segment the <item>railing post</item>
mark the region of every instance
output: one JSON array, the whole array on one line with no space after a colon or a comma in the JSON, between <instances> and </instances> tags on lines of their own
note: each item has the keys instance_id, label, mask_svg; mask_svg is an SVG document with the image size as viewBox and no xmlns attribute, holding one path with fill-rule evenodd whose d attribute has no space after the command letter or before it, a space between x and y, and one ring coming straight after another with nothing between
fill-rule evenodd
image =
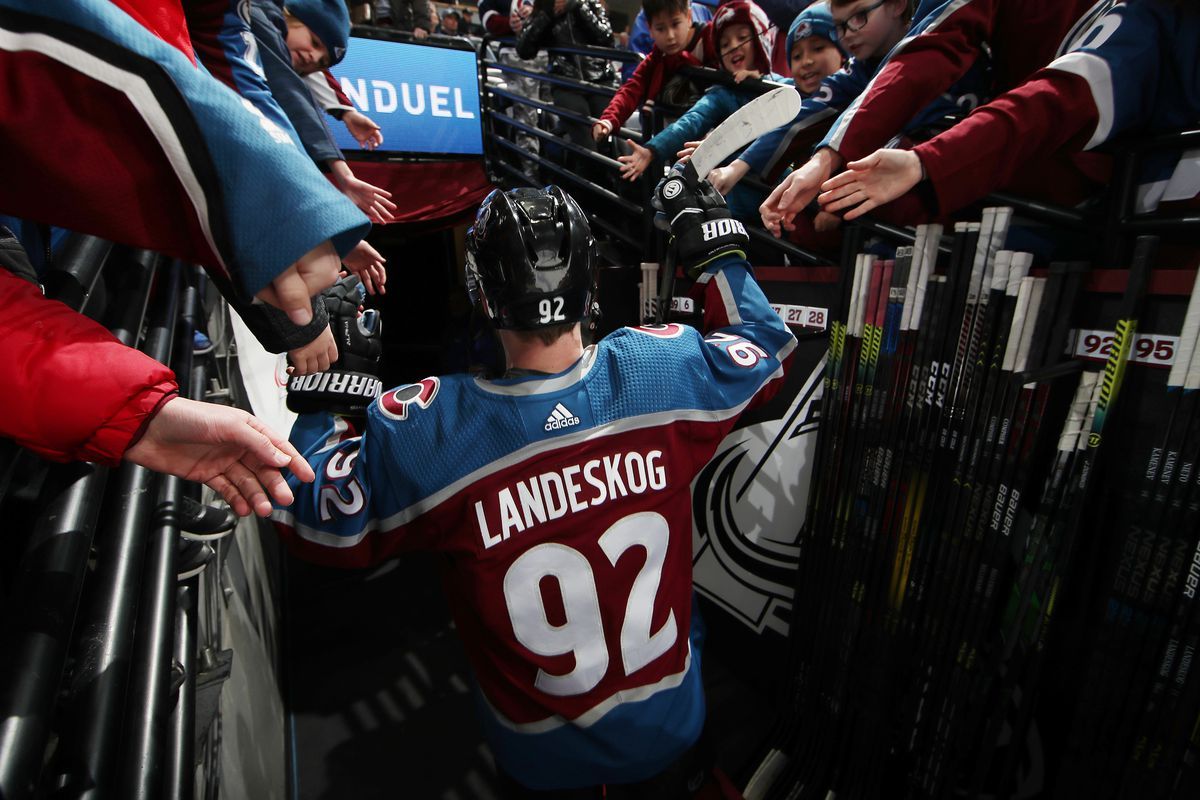
<instances>
[{"instance_id":1,"label":"railing post","mask_svg":"<svg viewBox=\"0 0 1200 800\"><path fill-rule=\"evenodd\" d=\"M115 487L105 508L106 516L95 541L96 567L88 583L74 648L77 667L74 676L56 766L60 795L95 799L111 795L114 766L121 739L119 733L133 641L137 599L140 588L150 505L157 475L146 468L127 462L115 474ZM123 276L128 282L119 296L124 300L112 330L115 336L129 346L139 334L159 256L141 250L131 258ZM163 362L167 355L161 346L149 355Z\"/></svg>"},{"instance_id":2,"label":"railing post","mask_svg":"<svg viewBox=\"0 0 1200 800\"><path fill-rule=\"evenodd\" d=\"M159 482L144 569L126 711L123 741L126 749L122 756L116 797L126 800L152 800L159 797L162 785L163 750L166 739L175 612L177 546L179 533L177 512L182 480L165 474ZM156 312L147 336L147 352L170 354L179 310L180 264L172 263L168 268L168 282L155 307Z\"/></svg>"}]
</instances>

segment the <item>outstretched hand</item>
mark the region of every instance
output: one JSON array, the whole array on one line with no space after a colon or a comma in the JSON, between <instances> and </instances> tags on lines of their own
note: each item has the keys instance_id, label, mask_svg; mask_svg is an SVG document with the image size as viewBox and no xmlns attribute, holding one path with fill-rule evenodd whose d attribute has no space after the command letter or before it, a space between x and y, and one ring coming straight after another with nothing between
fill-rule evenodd
<instances>
[{"instance_id":1,"label":"outstretched hand","mask_svg":"<svg viewBox=\"0 0 1200 800\"><path fill-rule=\"evenodd\" d=\"M385 294L387 275L384 265L385 259L376 249L367 242L363 240L343 258L343 263L348 271L358 276L368 294Z\"/></svg>"},{"instance_id":2,"label":"outstretched hand","mask_svg":"<svg viewBox=\"0 0 1200 800\"><path fill-rule=\"evenodd\" d=\"M710 171L707 178L715 190L723 196L727 196L730 192L747 173L749 169L749 163L736 159L725 167L717 167Z\"/></svg>"},{"instance_id":3,"label":"outstretched hand","mask_svg":"<svg viewBox=\"0 0 1200 800\"><path fill-rule=\"evenodd\" d=\"M338 358L337 346L329 326L327 324L323 331L311 342L301 347L288 351L287 357L290 363L287 369L287 373L292 376L302 376L326 371Z\"/></svg>"},{"instance_id":4,"label":"outstretched hand","mask_svg":"<svg viewBox=\"0 0 1200 800\"><path fill-rule=\"evenodd\" d=\"M344 161L332 161L330 173L334 181L343 194L362 210L373 223L386 224L395 221L394 213L397 205L390 201L391 193L357 178Z\"/></svg>"},{"instance_id":5,"label":"outstretched hand","mask_svg":"<svg viewBox=\"0 0 1200 800\"><path fill-rule=\"evenodd\" d=\"M311 298L333 285L337 281L341 263L331 243L326 240L307 253L256 294L257 298L284 311L292 322L300 326L308 325L312 320Z\"/></svg>"},{"instance_id":6,"label":"outstretched hand","mask_svg":"<svg viewBox=\"0 0 1200 800\"><path fill-rule=\"evenodd\" d=\"M353 138L365 149L373 150L383 143L383 137L380 126L367 116L356 110L349 110L342 116L342 121Z\"/></svg>"},{"instance_id":7,"label":"outstretched hand","mask_svg":"<svg viewBox=\"0 0 1200 800\"><path fill-rule=\"evenodd\" d=\"M645 147L632 140L627 141L631 151L629 155L620 155L617 160L622 164L620 171L622 178L633 181L641 176L654 160L654 152L651 148Z\"/></svg>"},{"instance_id":8,"label":"outstretched hand","mask_svg":"<svg viewBox=\"0 0 1200 800\"><path fill-rule=\"evenodd\" d=\"M894 200L913 188L922 179L922 166L919 158L912 150L880 149L863 159L847 164L847 170L822 183L822 193L818 199L823 211L834 213L848 208L843 219L853 220L884 204Z\"/></svg>"},{"instance_id":9,"label":"outstretched hand","mask_svg":"<svg viewBox=\"0 0 1200 800\"><path fill-rule=\"evenodd\" d=\"M774 236L780 237L783 230L795 230L794 217L807 206L817 194L823 182L827 180L840 158L827 149L822 149L799 168L787 176L772 192L759 208L763 224Z\"/></svg>"},{"instance_id":10,"label":"outstretched hand","mask_svg":"<svg viewBox=\"0 0 1200 800\"><path fill-rule=\"evenodd\" d=\"M677 154L677 162L685 162L689 160L696 149L700 144L703 139L685 142L684 146Z\"/></svg>"},{"instance_id":11,"label":"outstretched hand","mask_svg":"<svg viewBox=\"0 0 1200 800\"><path fill-rule=\"evenodd\" d=\"M204 483L221 495L237 514L246 516L253 512L264 517L272 512L272 500L281 505L290 505L295 499L280 470L287 468L301 481L311 482L316 478L312 468L288 441L252 415L235 408L176 397L167 401L149 421L141 438L125 452L124 458L149 469Z\"/></svg>"}]
</instances>

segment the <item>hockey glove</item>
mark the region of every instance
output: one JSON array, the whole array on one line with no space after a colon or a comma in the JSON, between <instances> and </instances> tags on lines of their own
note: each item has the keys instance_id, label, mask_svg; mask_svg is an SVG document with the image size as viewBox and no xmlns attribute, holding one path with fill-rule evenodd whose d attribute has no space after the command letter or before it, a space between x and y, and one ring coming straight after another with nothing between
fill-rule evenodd
<instances>
[{"instance_id":1,"label":"hockey glove","mask_svg":"<svg viewBox=\"0 0 1200 800\"><path fill-rule=\"evenodd\" d=\"M723 198L705 179L697 183L674 168L656 187L653 202L654 207L662 212L669 227L680 263L691 278L697 277L707 264L724 255L737 254L744 258L749 239L743 224L731 216Z\"/></svg>"},{"instance_id":2,"label":"hockey glove","mask_svg":"<svg viewBox=\"0 0 1200 800\"><path fill-rule=\"evenodd\" d=\"M338 348L339 359L325 372L293 377L288 382L287 407L297 413L328 412L341 415L361 415L383 389L378 374L382 351L380 338L381 324L377 311L369 310L360 315L357 308L365 300L365 291L358 276L351 275L341 279L321 296L329 317L329 324Z\"/></svg>"}]
</instances>

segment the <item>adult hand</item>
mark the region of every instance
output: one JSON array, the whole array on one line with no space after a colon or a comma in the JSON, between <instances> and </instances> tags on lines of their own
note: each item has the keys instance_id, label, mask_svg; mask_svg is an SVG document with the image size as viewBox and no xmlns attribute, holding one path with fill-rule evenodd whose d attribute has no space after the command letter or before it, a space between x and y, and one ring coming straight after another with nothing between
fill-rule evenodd
<instances>
[{"instance_id":1,"label":"adult hand","mask_svg":"<svg viewBox=\"0 0 1200 800\"><path fill-rule=\"evenodd\" d=\"M383 136L379 125L367 116L356 110L349 110L342 116L342 121L355 140L363 147L372 151L383 143Z\"/></svg>"},{"instance_id":2,"label":"adult hand","mask_svg":"<svg viewBox=\"0 0 1200 800\"><path fill-rule=\"evenodd\" d=\"M922 166L919 158L912 150L880 149L863 159L847 164L847 170L824 182L821 187L823 191L818 200L824 211L834 212L850 208L844 215L845 220L853 220L884 204L899 197L914 187L922 178Z\"/></svg>"},{"instance_id":3,"label":"adult hand","mask_svg":"<svg viewBox=\"0 0 1200 800\"><path fill-rule=\"evenodd\" d=\"M745 175L749 170L749 163L736 159L727 166L714 168L707 177L715 190L723 196L727 195Z\"/></svg>"},{"instance_id":4,"label":"adult hand","mask_svg":"<svg viewBox=\"0 0 1200 800\"><path fill-rule=\"evenodd\" d=\"M617 160L623 165L620 167L621 177L632 182L641 176L654 160L654 152L651 148L645 147L629 139L628 144L631 149L631 154L619 156Z\"/></svg>"},{"instance_id":5,"label":"adult hand","mask_svg":"<svg viewBox=\"0 0 1200 800\"><path fill-rule=\"evenodd\" d=\"M591 132L593 140L597 142L603 141L609 137L613 129L612 123L606 120L599 120L593 124Z\"/></svg>"},{"instance_id":6,"label":"adult hand","mask_svg":"<svg viewBox=\"0 0 1200 800\"><path fill-rule=\"evenodd\" d=\"M307 253L256 294L257 298L284 311L292 322L300 326L308 325L312 320L311 298L332 286L338 277L341 263L331 243L326 240Z\"/></svg>"},{"instance_id":7,"label":"adult hand","mask_svg":"<svg viewBox=\"0 0 1200 800\"><path fill-rule=\"evenodd\" d=\"M325 371L338 359L338 350L331 330L327 325L318 337L308 344L296 349L288 351L288 358L290 365L287 369L288 375L301 376Z\"/></svg>"},{"instance_id":8,"label":"adult hand","mask_svg":"<svg viewBox=\"0 0 1200 800\"><path fill-rule=\"evenodd\" d=\"M428 37L429 33L426 29L419 27L415 27L412 32L414 38L419 40L424 39Z\"/></svg>"},{"instance_id":9,"label":"adult hand","mask_svg":"<svg viewBox=\"0 0 1200 800\"><path fill-rule=\"evenodd\" d=\"M345 256L342 261L349 271L359 277L368 294L382 294L386 293L385 285L387 278L386 270L384 266L385 259L377 250L364 240Z\"/></svg>"},{"instance_id":10,"label":"adult hand","mask_svg":"<svg viewBox=\"0 0 1200 800\"><path fill-rule=\"evenodd\" d=\"M294 498L281 472L286 467L303 482L312 482L315 476L311 467L290 443L260 420L240 409L176 397L165 402L148 423L140 439L125 452L124 459L153 470L204 483L221 495L237 514L246 516L253 512L264 517L270 514L273 500L280 505L290 505Z\"/></svg>"},{"instance_id":11,"label":"adult hand","mask_svg":"<svg viewBox=\"0 0 1200 800\"><path fill-rule=\"evenodd\" d=\"M781 236L781 229L794 230L794 217L809 204L817 194L823 182L827 180L841 161L840 157L830 149L822 148L802 166L787 176L759 208L764 226L777 238Z\"/></svg>"},{"instance_id":12,"label":"adult hand","mask_svg":"<svg viewBox=\"0 0 1200 800\"><path fill-rule=\"evenodd\" d=\"M331 162L331 174L339 189L375 223L384 224L394 221L395 204L389 200L392 193L356 178L344 160Z\"/></svg>"}]
</instances>

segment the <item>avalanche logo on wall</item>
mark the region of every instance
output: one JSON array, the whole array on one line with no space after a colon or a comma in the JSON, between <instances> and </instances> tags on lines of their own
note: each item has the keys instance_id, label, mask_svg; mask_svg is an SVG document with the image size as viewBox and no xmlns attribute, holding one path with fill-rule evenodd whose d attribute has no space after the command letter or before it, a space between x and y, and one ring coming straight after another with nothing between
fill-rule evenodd
<instances>
[{"instance_id":1,"label":"avalanche logo on wall","mask_svg":"<svg viewBox=\"0 0 1200 800\"><path fill-rule=\"evenodd\" d=\"M696 589L759 634L768 629L787 635L799 554L799 534L805 515L816 440L817 422L825 360L822 356L782 417L735 430L721 444L715 457L697 477L693 486L693 578Z\"/></svg>"}]
</instances>

